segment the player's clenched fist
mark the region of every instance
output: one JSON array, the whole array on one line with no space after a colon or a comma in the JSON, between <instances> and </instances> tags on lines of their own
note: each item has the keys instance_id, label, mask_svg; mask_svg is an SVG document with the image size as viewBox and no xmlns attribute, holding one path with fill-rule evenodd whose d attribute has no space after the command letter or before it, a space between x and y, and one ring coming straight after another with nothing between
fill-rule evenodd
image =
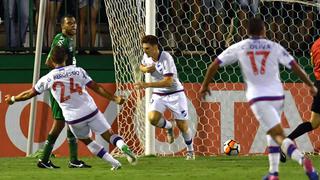
<instances>
[{"instance_id":1,"label":"player's clenched fist","mask_svg":"<svg viewBox=\"0 0 320 180\"><path fill-rule=\"evenodd\" d=\"M122 105L125 101L127 99L123 99L125 98L121 96L115 96L114 100L117 104Z\"/></svg>"},{"instance_id":2,"label":"player's clenched fist","mask_svg":"<svg viewBox=\"0 0 320 180\"><path fill-rule=\"evenodd\" d=\"M5 102L10 105L14 103L14 97L13 99L14 96L9 95L5 95Z\"/></svg>"}]
</instances>

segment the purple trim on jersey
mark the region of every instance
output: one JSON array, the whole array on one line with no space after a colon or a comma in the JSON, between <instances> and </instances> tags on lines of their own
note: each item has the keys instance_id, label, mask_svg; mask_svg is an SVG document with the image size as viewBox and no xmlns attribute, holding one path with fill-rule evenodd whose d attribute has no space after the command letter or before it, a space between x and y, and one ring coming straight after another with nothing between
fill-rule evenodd
<instances>
[{"instance_id":1,"label":"purple trim on jersey","mask_svg":"<svg viewBox=\"0 0 320 180\"><path fill-rule=\"evenodd\" d=\"M55 67L55 69L62 69L66 66L61 66L59 67Z\"/></svg>"},{"instance_id":2,"label":"purple trim on jersey","mask_svg":"<svg viewBox=\"0 0 320 180\"><path fill-rule=\"evenodd\" d=\"M293 64L297 64L295 60L293 59L289 64L292 68Z\"/></svg>"},{"instance_id":3,"label":"purple trim on jersey","mask_svg":"<svg viewBox=\"0 0 320 180\"><path fill-rule=\"evenodd\" d=\"M278 146L268 146L268 153L280 153L280 147Z\"/></svg>"},{"instance_id":4,"label":"purple trim on jersey","mask_svg":"<svg viewBox=\"0 0 320 180\"><path fill-rule=\"evenodd\" d=\"M74 120L70 121L66 121L67 124L74 124L79 123L88 119L96 115L99 111L97 108L96 110L89 114L81 118Z\"/></svg>"},{"instance_id":5,"label":"purple trim on jersey","mask_svg":"<svg viewBox=\"0 0 320 180\"><path fill-rule=\"evenodd\" d=\"M154 93L152 94L156 94L162 96L170 95L176 93L184 91L184 89L176 91L173 92L165 93L152 92Z\"/></svg>"},{"instance_id":6,"label":"purple trim on jersey","mask_svg":"<svg viewBox=\"0 0 320 180\"><path fill-rule=\"evenodd\" d=\"M168 74L165 74L162 76L171 77L173 76L173 73L166 73Z\"/></svg>"},{"instance_id":7,"label":"purple trim on jersey","mask_svg":"<svg viewBox=\"0 0 320 180\"><path fill-rule=\"evenodd\" d=\"M216 61L217 61L219 65L223 63L222 62L217 56Z\"/></svg>"},{"instance_id":8,"label":"purple trim on jersey","mask_svg":"<svg viewBox=\"0 0 320 180\"><path fill-rule=\"evenodd\" d=\"M249 101L249 105L251 105L255 103L255 102L262 101L273 101L282 100L286 97L284 95L282 96L270 96L258 97L254 98Z\"/></svg>"},{"instance_id":9,"label":"purple trim on jersey","mask_svg":"<svg viewBox=\"0 0 320 180\"><path fill-rule=\"evenodd\" d=\"M297 149L295 145L294 144L290 144L287 150L287 153L290 158L291 156L293 152L293 151Z\"/></svg>"},{"instance_id":10,"label":"purple trim on jersey","mask_svg":"<svg viewBox=\"0 0 320 180\"><path fill-rule=\"evenodd\" d=\"M90 80L87 84L86 82L86 86L87 86L94 81Z\"/></svg>"},{"instance_id":11,"label":"purple trim on jersey","mask_svg":"<svg viewBox=\"0 0 320 180\"><path fill-rule=\"evenodd\" d=\"M164 123L162 127L160 128L165 128L165 127L167 123L165 119L164 122Z\"/></svg>"},{"instance_id":12,"label":"purple trim on jersey","mask_svg":"<svg viewBox=\"0 0 320 180\"><path fill-rule=\"evenodd\" d=\"M32 91L34 92L38 95L42 93L39 93L33 86Z\"/></svg>"},{"instance_id":13,"label":"purple trim on jersey","mask_svg":"<svg viewBox=\"0 0 320 180\"><path fill-rule=\"evenodd\" d=\"M97 156L101 158L103 158L103 157L106 153L105 149L103 148L98 152Z\"/></svg>"}]
</instances>

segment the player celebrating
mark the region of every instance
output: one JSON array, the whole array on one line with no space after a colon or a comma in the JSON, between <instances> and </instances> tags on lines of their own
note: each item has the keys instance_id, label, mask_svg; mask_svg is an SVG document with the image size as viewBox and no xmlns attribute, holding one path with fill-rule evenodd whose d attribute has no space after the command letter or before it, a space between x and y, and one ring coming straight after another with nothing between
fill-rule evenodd
<instances>
[{"instance_id":1,"label":"player celebrating","mask_svg":"<svg viewBox=\"0 0 320 180\"><path fill-rule=\"evenodd\" d=\"M288 156L302 165L309 179L318 179L318 174L312 165L311 161L299 151L292 140L285 137L280 121L281 114L283 110L284 96L283 87L279 77L279 63L292 69L294 73L298 75L308 86L312 95L317 94L317 89L312 83L306 74L294 60L294 58L280 45L265 38L266 29L263 21L259 18L251 18L248 23L247 31L249 38L235 44L231 46L221 53L209 67L200 91L201 96L205 99L206 93L210 93L208 87L210 80L216 73L219 67L239 62L246 85L246 96L253 112L263 129L267 132L267 136L269 164L269 174L264 177L264 179L278 179L280 147Z\"/></svg>"},{"instance_id":2,"label":"player celebrating","mask_svg":"<svg viewBox=\"0 0 320 180\"><path fill-rule=\"evenodd\" d=\"M109 93L101 86L92 80L83 69L72 65L65 66L65 62L67 59L66 49L62 46L55 46L51 52L51 57L53 61L54 69L40 79L32 89L23 92L16 96L6 95L5 100L8 104L12 104L16 101L23 101L31 98L49 89L61 108L66 122L74 135L81 141L86 144L90 152L108 162L112 165L112 171L121 168L120 162L116 160L109 154L106 151L103 147L90 138L90 130L102 136L105 140L119 148L127 156L129 163L136 163L137 159L119 135L113 133L110 126L107 122L102 113L98 109L92 98L85 89L85 85L104 98L114 101L118 104L123 104L125 100L119 96L114 96ZM47 167L51 169L55 167Z\"/></svg>"},{"instance_id":3,"label":"player celebrating","mask_svg":"<svg viewBox=\"0 0 320 180\"><path fill-rule=\"evenodd\" d=\"M313 98L313 102L311 108L311 118L310 122L304 122L299 125L296 129L291 132L288 136L291 140L293 140L307 132L311 131L319 127L320 125L320 93L318 90L318 93ZM311 48L311 52L310 53L313 66L314 65L313 69L316 80L315 85L319 90L320 86L320 38L314 42L314 43ZM282 151L281 154L280 159L281 163L286 161L286 156Z\"/></svg>"},{"instance_id":4,"label":"player celebrating","mask_svg":"<svg viewBox=\"0 0 320 180\"><path fill-rule=\"evenodd\" d=\"M155 88L152 95L151 102L151 106L149 110L148 117L149 120L152 125L157 127L166 129L167 133L167 139L170 144L174 142L173 126L171 122L163 118L163 114L166 108L168 108L173 112L176 123L181 132L187 147L187 152L186 156L187 160L191 160L195 159L191 132L188 126L188 114L187 99L182 85L178 78L177 71L173 58L168 52L162 51L159 49L158 38L152 35L147 35L142 38L142 43L144 54L140 68L143 73L150 73L153 80L153 82L147 83L141 82L135 83L135 87L139 89L142 88L146 88L150 87Z\"/></svg>"},{"instance_id":5,"label":"player celebrating","mask_svg":"<svg viewBox=\"0 0 320 180\"><path fill-rule=\"evenodd\" d=\"M53 126L50 131L47 138L44 148L43 154L40 158L38 164L37 164L39 168L60 168L54 165L49 159L51 153L54 146L56 140L63 129L65 125L65 120L61 109L56 101L50 93L50 99L52 112L54 120ZM51 49L58 45L64 47L68 56L66 61L66 65L76 64L74 43L73 38L76 33L77 28L76 21L74 17L70 15L65 15L61 20L61 26L62 32L56 35L51 45ZM87 165L82 161L78 160L77 153L77 141L75 137L72 133L68 127L67 132L67 138L69 145L70 152L70 156L69 167L72 168L89 168L92 166ZM46 61L46 65L50 67L50 68L54 68L54 63L53 65L51 50Z\"/></svg>"}]
</instances>

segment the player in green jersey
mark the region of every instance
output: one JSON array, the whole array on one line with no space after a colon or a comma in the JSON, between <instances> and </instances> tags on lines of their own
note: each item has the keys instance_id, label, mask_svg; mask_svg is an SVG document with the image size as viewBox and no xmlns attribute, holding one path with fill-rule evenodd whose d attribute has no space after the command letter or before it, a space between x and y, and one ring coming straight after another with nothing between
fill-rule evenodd
<instances>
[{"instance_id":1,"label":"player in green jersey","mask_svg":"<svg viewBox=\"0 0 320 180\"><path fill-rule=\"evenodd\" d=\"M55 36L51 45L51 49L48 56L46 61L46 65L51 68L55 68L52 60L51 51L55 46L61 46L65 47L68 57L66 61L66 65L76 65L74 41L73 39L76 33L77 27L76 21L74 17L70 15L65 15L61 20L61 26L62 32ZM56 140L63 129L65 125L65 120L62 114L62 111L58 104L50 93L50 97L51 107L52 111L54 120L53 126L50 131L48 135L47 139L45 143L43 154L40 158L37 164L39 168L60 168L52 163L49 158L51 154ZM67 138L69 145L70 152L70 156L69 167L72 168L89 168L92 166L87 165L82 161L78 160L77 153L78 149L77 148L77 140L68 127L67 134Z\"/></svg>"}]
</instances>

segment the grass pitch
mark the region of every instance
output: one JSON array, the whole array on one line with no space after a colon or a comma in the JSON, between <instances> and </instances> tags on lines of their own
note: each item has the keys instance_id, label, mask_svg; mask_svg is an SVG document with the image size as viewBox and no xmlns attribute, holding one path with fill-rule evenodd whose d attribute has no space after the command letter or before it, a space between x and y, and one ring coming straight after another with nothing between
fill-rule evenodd
<instances>
[{"instance_id":1,"label":"grass pitch","mask_svg":"<svg viewBox=\"0 0 320 180\"><path fill-rule=\"evenodd\" d=\"M115 180L167 180L171 179L178 180L211 180L260 179L268 172L268 161L267 156L243 156L237 157L219 156L217 157L199 157L194 161L187 161L182 157L140 157L137 166L132 166L127 162L125 158L118 158L122 164L122 169L114 172L110 171L111 166L100 159L95 157L89 158L80 158L94 167L87 169L71 169L67 167L68 158L53 158L52 161L62 168L53 170L45 169L39 169L36 165L37 159L33 158L0 158L0 179L14 179L25 180L29 179L36 180L52 180L56 179L63 180L67 179L78 180L102 179ZM307 179L302 168L298 164L291 160L284 164L280 163L280 178L283 180ZM312 158L315 167L320 168L320 160L317 155Z\"/></svg>"}]
</instances>

